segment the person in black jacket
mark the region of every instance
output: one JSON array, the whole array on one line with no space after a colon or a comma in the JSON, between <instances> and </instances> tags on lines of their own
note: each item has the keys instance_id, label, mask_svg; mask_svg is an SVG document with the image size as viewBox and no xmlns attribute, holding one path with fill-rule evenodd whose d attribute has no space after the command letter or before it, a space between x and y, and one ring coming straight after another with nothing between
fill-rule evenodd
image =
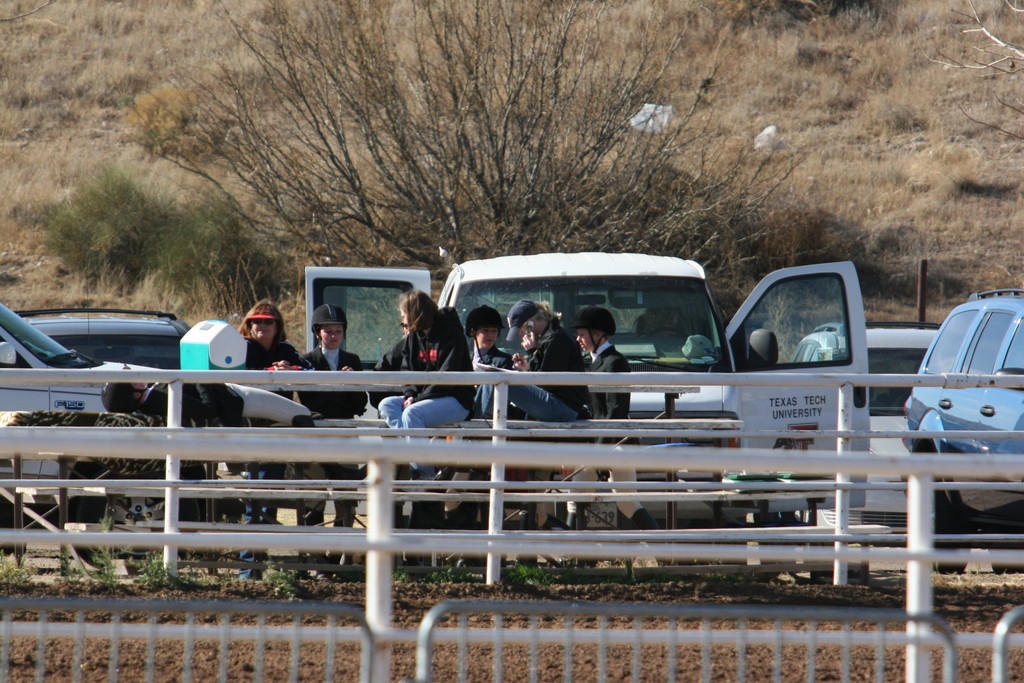
<instances>
[{"instance_id":1,"label":"person in black jacket","mask_svg":"<svg viewBox=\"0 0 1024 683\"><path fill-rule=\"evenodd\" d=\"M286 339L285 323L278 307L267 299L257 302L250 308L237 328L239 332L247 341L246 368L256 370L313 370L311 366ZM248 524L277 524L277 508L272 504L247 500L242 522ZM286 466L283 462L268 463L249 463L244 476L248 479L261 479L279 480L285 478ZM241 569L239 573L240 578L258 578L260 573L251 569ZM242 561L254 561L256 554L250 550L243 550L239 556ZM291 392L275 392L286 398L291 398Z\"/></svg>"},{"instance_id":2,"label":"person in black jacket","mask_svg":"<svg viewBox=\"0 0 1024 683\"><path fill-rule=\"evenodd\" d=\"M277 306L265 298L253 305L246 314L237 329L247 342L246 357L246 368L260 370L312 370L312 365L301 357L298 351L286 339L285 323Z\"/></svg>"},{"instance_id":3,"label":"person in black jacket","mask_svg":"<svg viewBox=\"0 0 1024 683\"><path fill-rule=\"evenodd\" d=\"M301 356L317 371L359 371L363 369L359 356L341 349L346 336L348 323L346 313L339 305L325 303L318 306L312 313L311 331L315 340L315 348ZM365 391L298 391L299 402L324 418L331 419L351 419L366 412L367 396ZM361 479L365 476L364 467L332 463L295 463L296 477L308 479L337 479L346 480ZM307 501L303 510L303 524L311 526L322 525L325 521L325 505L323 501L311 502ZM352 514L351 506L347 503L336 502L336 526L342 523L339 518L347 524Z\"/></svg>"},{"instance_id":4,"label":"person in black jacket","mask_svg":"<svg viewBox=\"0 0 1024 683\"><path fill-rule=\"evenodd\" d=\"M519 300L508 313L509 332L507 338L511 341L518 338L527 355L516 353L513 357L513 368L523 371L544 372L582 372L585 368L578 345L561 324L559 315L553 312L547 302ZM564 422L591 418L589 390L584 386L508 386L508 400L526 413L530 419L557 422ZM480 417L490 418L493 404L493 386L482 386Z\"/></svg>"},{"instance_id":5,"label":"person in black jacket","mask_svg":"<svg viewBox=\"0 0 1024 683\"><path fill-rule=\"evenodd\" d=\"M473 369L462 324L453 308L439 309L426 293L418 290L409 290L400 297L399 306L402 327L406 333L402 340L382 357L374 369L384 371L442 371L467 372ZM473 406L474 390L472 386L443 385L410 385L402 388L402 394L383 397L378 404L378 411L389 427L397 429L422 428L466 420ZM443 503L414 503L410 524L415 528L435 528L444 526ZM411 479L434 479L436 467L410 463Z\"/></svg>"},{"instance_id":6,"label":"person in black jacket","mask_svg":"<svg viewBox=\"0 0 1024 683\"><path fill-rule=\"evenodd\" d=\"M504 321L498 311L490 306L482 305L470 311L467 315L465 327L467 336L473 340L472 357L474 367L478 365L509 369L513 368L511 355L498 348L496 344L499 333L504 326Z\"/></svg>"},{"instance_id":7,"label":"person in black jacket","mask_svg":"<svg viewBox=\"0 0 1024 683\"><path fill-rule=\"evenodd\" d=\"M302 355L302 358L311 364L316 371L358 371L363 368L359 357L340 348L347 332L347 318L344 310L335 304L322 304L315 309L312 316L312 332L316 340L316 346L313 350ZM323 417L331 419L350 419L365 412L368 397L364 391L306 391L298 393L300 402Z\"/></svg>"},{"instance_id":8,"label":"person in black jacket","mask_svg":"<svg viewBox=\"0 0 1024 683\"><path fill-rule=\"evenodd\" d=\"M571 326L575 329L579 346L589 355L590 361L586 371L593 372L630 372L628 360L609 341L616 331L615 321L610 311L600 306L589 306L580 311ZM594 417L600 419L628 419L630 410L630 394L618 392L591 392ZM659 528L658 524L644 507L636 501L618 501L617 506L624 516L631 520L636 528L646 530ZM637 481L636 467L624 466L610 469L609 479L613 482ZM596 472L590 466L580 470L573 476L573 480L597 480ZM570 516L573 516L575 505L569 502ZM613 488L613 492L629 492ZM571 527L574 520L566 519Z\"/></svg>"},{"instance_id":9,"label":"person in black jacket","mask_svg":"<svg viewBox=\"0 0 1024 683\"><path fill-rule=\"evenodd\" d=\"M462 325L454 309L448 308L439 310L427 294L418 290L411 290L402 295L398 306L406 336L378 364L378 369L405 371L471 371L472 367L467 344ZM467 386L441 385L411 385L403 387L401 396L390 396L382 399L378 405L379 414L391 428L424 428L463 420L467 418L472 407L474 388Z\"/></svg>"}]
</instances>

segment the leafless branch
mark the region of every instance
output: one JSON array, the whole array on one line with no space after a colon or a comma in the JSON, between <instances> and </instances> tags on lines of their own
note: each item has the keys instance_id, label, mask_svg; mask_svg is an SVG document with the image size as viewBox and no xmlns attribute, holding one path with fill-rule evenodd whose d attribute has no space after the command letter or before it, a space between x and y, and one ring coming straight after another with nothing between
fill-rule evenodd
<instances>
[{"instance_id":1,"label":"leafless branch","mask_svg":"<svg viewBox=\"0 0 1024 683\"><path fill-rule=\"evenodd\" d=\"M41 5L31 10L15 16L9 17L0 17L0 22L10 22L22 19L38 12L52 4L53 4L58 0L48 0Z\"/></svg>"}]
</instances>

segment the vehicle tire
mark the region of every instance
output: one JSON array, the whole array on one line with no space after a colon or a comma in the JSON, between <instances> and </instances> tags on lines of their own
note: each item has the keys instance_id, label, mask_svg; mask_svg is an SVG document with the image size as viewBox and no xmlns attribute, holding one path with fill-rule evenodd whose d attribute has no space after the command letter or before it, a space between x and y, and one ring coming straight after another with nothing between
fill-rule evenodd
<instances>
[{"instance_id":1,"label":"vehicle tire","mask_svg":"<svg viewBox=\"0 0 1024 683\"><path fill-rule=\"evenodd\" d=\"M934 512L935 516L934 529L934 534L954 534L971 533L972 529L962 514L962 507L959 503L959 494L955 491L936 491L934 499ZM934 569L941 574L962 574L966 572L966 564L937 564ZM938 451L931 442L918 442L915 446L913 452L934 454Z\"/></svg>"},{"instance_id":2,"label":"vehicle tire","mask_svg":"<svg viewBox=\"0 0 1024 683\"><path fill-rule=\"evenodd\" d=\"M958 505L959 497L955 491L935 491L935 534L965 534L973 531L969 524L965 521L962 511L962 506ZM936 571L941 574L962 574L966 572L966 564L936 564Z\"/></svg>"}]
</instances>

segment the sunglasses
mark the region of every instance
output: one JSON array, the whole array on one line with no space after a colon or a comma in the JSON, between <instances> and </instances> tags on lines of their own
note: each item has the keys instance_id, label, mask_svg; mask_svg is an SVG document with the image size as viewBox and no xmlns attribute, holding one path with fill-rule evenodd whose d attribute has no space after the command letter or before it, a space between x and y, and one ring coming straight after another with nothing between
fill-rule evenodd
<instances>
[{"instance_id":1,"label":"sunglasses","mask_svg":"<svg viewBox=\"0 0 1024 683\"><path fill-rule=\"evenodd\" d=\"M276 325L276 320L269 319L265 319L259 318L261 319L253 319L249 321L251 325Z\"/></svg>"}]
</instances>

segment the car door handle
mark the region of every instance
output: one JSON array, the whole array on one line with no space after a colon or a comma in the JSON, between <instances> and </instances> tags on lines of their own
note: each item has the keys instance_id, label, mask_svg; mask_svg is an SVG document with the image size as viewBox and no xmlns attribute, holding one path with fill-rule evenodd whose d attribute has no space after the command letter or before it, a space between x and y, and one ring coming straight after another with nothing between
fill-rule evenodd
<instances>
[{"instance_id":1,"label":"car door handle","mask_svg":"<svg viewBox=\"0 0 1024 683\"><path fill-rule=\"evenodd\" d=\"M996 412L994 407L989 405L985 405L980 408L980 412L983 416L990 417L994 416Z\"/></svg>"},{"instance_id":2,"label":"car door handle","mask_svg":"<svg viewBox=\"0 0 1024 683\"><path fill-rule=\"evenodd\" d=\"M939 399L938 406L943 409L947 409L951 408L953 404L951 400L947 398Z\"/></svg>"}]
</instances>

